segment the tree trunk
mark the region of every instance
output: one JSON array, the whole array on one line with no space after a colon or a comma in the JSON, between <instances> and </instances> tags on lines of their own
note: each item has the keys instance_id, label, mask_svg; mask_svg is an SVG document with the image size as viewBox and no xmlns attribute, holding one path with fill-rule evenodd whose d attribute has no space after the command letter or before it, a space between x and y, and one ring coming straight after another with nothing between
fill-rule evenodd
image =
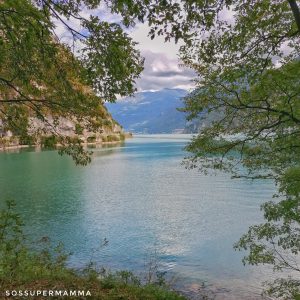
<instances>
[{"instance_id":1,"label":"tree trunk","mask_svg":"<svg viewBox=\"0 0 300 300\"><path fill-rule=\"evenodd\" d=\"M298 33L300 33L300 11L296 0L288 0L289 3L295 19L298 29Z\"/></svg>"}]
</instances>

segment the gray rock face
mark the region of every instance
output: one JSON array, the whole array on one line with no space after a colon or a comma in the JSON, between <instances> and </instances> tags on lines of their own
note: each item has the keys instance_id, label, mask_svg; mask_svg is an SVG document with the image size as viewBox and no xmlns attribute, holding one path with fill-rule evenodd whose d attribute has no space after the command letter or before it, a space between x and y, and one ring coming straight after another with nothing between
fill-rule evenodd
<instances>
[{"instance_id":1,"label":"gray rock face","mask_svg":"<svg viewBox=\"0 0 300 300\"><path fill-rule=\"evenodd\" d=\"M85 129L79 134L76 133L76 121L61 117L57 120L55 120L50 116L47 117L46 122L42 122L42 121L36 118L29 118L29 134L35 136L35 140L34 144L38 146L42 144L43 137L49 137L53 135L53 130L55 122L59 121L58 122L59 125L55 127L55 134L65 137L78 137L84 143L88 144L114 142L124 140L125 136L125 133L120 125L116 123L109 114L106 120L106 125L104 125L96 132L89 131ZM19 136L13 136L12 131L5 131L1 128L2 123L0 120L0 150L6 148L13 147L17 147L24 144Z\"/></svg>"}]
</instances>

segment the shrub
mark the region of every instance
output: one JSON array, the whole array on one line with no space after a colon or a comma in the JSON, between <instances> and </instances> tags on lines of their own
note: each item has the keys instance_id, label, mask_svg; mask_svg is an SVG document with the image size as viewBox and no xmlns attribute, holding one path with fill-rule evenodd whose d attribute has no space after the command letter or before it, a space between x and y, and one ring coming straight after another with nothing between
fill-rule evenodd
<instances>
[{"instance_id":1,"label":"shrub","mask_svg":"<svg viewBox=\"0 0 300 300\"><path fill-rule=\"evenodd\" d=\"M104 142L104 143L108 141L106 136L102 136L102 142Z\"/></svg>"},{"instance_id":2,"label":"shrub","mask_svg":"<svg viewBox=\"0 0 300 300\"><path fill-rule=\"evenodd\" d=\"M0 139L0 147L4 147L9 145L9 139L7 137L3 137L1 138Z\"/></svg>"},{"instance_id":3,"label":"shrub","mask_svg":"<svg viewBox=\"0 0 300 300\"><path fill-rule=\"evenodd\" d=\"M83 133L83 127L79 124L77 123L75 126L75 133L78 135L82 135Z\"/></svg>"},{"instance_id":4,"label":"shrub","mask_svg":"<svg viewBox=\"0 0 300 300\"><path fill-rule=\"evenodd\" d=\"M35 144L36 143L36 139L32 136L26 135L21 135L19 138L19 144L22 145L28 145L30 146Z\"/></svg>"},{"instance_id":5,"label":"shrub","mask_svg":"<svg viewBox=\"0 0 300 300\"><path fill-rule=\"evenodd\" d=\"M88 143L92 143L96 142L96 136L94 135L92 136L87 137L87 141Z\"/></svg>"},{"instance_id":6,"label":"shrub","mask_svg":"<svg viewBox=\"0 0 300 300\"><path fill-rule=\"evenodd\" d=\"M43 147L48 148L54 148L58 142L58 140L56 136L52 135L50 136L43 136L41 139L41 143Z\"/></svg>"},{"instance_id":7,"label":"shrub","mask_svg":"<svg viewBox=\"0 0 300 300\"><path fill-rule=\"evenodd\" d=\"M120 138L118 136L114 135L108 135L107 138L108 143L109 142L120 141Z\"/></svg>"}]
</instances>

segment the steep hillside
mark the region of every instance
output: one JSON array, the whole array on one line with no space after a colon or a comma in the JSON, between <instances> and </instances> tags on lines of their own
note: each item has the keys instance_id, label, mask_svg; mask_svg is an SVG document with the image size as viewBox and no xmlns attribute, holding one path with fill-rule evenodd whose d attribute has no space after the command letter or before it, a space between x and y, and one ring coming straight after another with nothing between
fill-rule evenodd
<instances>
[{"instance_id":1,"label":"steep hillside","mask_svg":"<svg viewBox=\"0 0 300 300\"><path fill-rule=\"evenodd\" d=\"M65 136L73 138L79 138L84 144L95 143L108 143L122 141L126 135L122 128L112 117L104 105L99 105L98 110L98 115L96 120L94 121L98 123L98 130L87 129L85 126L81 126L76 122L70 118L60 117L59 120L59 125L56 131L55 137L50 130L47 131L47 126L51 125L55 123L55 119L49 115L46 123L34 117L29 118L30 128L29 135L20 135L9 130L5 129L0 119L0 150L7 148L16 147L26 145L36 145L48 147L58 143L58 136ZM36 133L40 131L40 134Z\"/></svg>"}]
</instances>

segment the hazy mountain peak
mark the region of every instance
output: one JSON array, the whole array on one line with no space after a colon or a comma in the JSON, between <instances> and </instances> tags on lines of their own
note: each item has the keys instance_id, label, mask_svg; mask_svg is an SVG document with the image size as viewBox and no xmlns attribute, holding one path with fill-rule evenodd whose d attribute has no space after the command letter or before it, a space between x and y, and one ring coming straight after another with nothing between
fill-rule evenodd
<instances>
[{"instance_id":1,"label":"hazy mountain peak","mask_svg":"<svg viewBox=\"0 0 300 300\"><path fill-rule=\"evenodd\" d=\"M187 91L182 89L172 89L166 88L158 91L150 91L138 92L132 97L128 97L120 100L116 103L112 104L110 103L106 104L113 117L128 131L136 133L168 133L177 132L184 129L186 121L184 113L178 111L177 108L182 107L183 105L181 98L187 94Z\"/></svg>"}]
</instances>

